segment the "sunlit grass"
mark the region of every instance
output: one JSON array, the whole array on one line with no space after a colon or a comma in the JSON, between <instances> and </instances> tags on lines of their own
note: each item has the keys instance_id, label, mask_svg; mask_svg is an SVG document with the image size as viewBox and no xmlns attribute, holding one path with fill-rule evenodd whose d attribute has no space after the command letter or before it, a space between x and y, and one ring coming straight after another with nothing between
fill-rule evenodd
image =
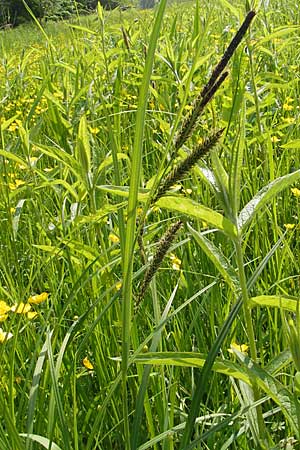
<instances>
[{"instance_id":1,"label":"sunlit grass","mask_svg":"<svg viewBox=\"0 0 300 450\"><path fill-rule=\"evenodd\" d=\"M129 446L130 437L124 435L124 396L121 391L122 319L123 283L128 190L134 172L133 149L142 149L139 201L135 205L138 221L143 217L144 261L137 243L132 240L133 254L131 330L127 383L128 421L132 448L178 449L197 381L199 368L213 346L239 294L230 283L235 274L227 275L201 248L197 235L211 241L237 273L234 243L207 220L188 217L188 223L179 232L139 305L135 310L145 273L156 253L158 242L175 221L188 216L167 204L147 205L147 194L159 177L164 177L213 131L224 128L224 137L215 154L202 159L184 177L169 188L170 199L192 200L226 216L226 208L208 181L212 168L226 185L225 171L230 174L228 190L234 208L241 210L264 185L299 169L299 12L294 3L277 1L259 9L254 23L229 65L229 76L205 110L195 132L175 156L172 139L245 16L244 2L231 7L221 0L197 8L191 3L168 5L156 50L143 123L136 124L139 97L155 14L150 11L117 11L75 19L71 23L43 24L48 40L34 24L0 33L0 186L0 353L1 357L0 386L0 448L15 450L49 448L52 441L62 449L121 449ZM299 268L299 213L300 181L295 181L271 200L244 231L240 243L249 297L254 298L251 310L258 364L284 386L291 397L297 397L297 365L287 349L297 347L297 332L288 319L296 319L300 287ZM238 381L245 372L249 335L241 311L226 332L217 361L234 370L230 378L214 366L209 387L201 401L194 439L203 436L206 444L195 443L193 448L255 448L247 395L249 391ZM275 449L283 438L299 439L281 403L260 385L259 390L266 426ZM239 194L236 199L233 156L244 145ZM193 352L184 368L178 363L183 352ZM152 367L133 363L135 358L147 361L148 352ZM142 144L137 143L136 130L144 125ZM195 353L201 354L201 364L195 360ZM225 170L220 171L217 155Z\"/></svg>"}]
</instances>

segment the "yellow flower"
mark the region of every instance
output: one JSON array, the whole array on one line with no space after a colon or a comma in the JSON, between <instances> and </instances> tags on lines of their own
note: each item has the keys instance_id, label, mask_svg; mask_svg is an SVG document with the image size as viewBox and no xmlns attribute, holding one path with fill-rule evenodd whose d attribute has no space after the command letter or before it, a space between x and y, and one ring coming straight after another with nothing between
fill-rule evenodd
<instances>
[{"instance_id":1,"label":"yellow flower","mask_svg":"<svg viewBox=\"0 0 300 450\"><path fill-rule=\"evenodd\" d=\"M0 330L0 343L3 343L8 340L12 338L13 336L13 334L9 332L4 332L1 327Z\"/></svg>"},{"instance_id":2,"label":"yellow flower","mask_svg":"<svg viewBox=\"0 0 300 450\"><path fill-rule=\"evenodd\" d=\"M294 101L295 100L291 97L287 96L285 100L286 103L290 103Z\"/></svg>"},{"instance_id":3,"label":"yellow flower","mask_svg":"<svg viewBox=\"0 0 300 450\"><path fill-rule=\"evenodd\" d=\"M26 183L22 180L16 179L14 183L8 183L8 185L11 190L15 190L16 189L20 186L25 184Z\"/></svg>"},{"instance_id":4,"label":"yellow flower","mask_svg":"<svg viewBox=\"0 0 300 450\"><path fill-rule=\"evenodd\" d=\"M284 103L283 106L283 110L288 111L289 111L293 110L293 106L287 103Z\"/></svg>"},{"instance_id":5,"label":"yellow flower","mask_svg":"<svg viewBox=\"0 0 300 450\"><path fill-rule=\"evenodd\" d=\"M99 133L100 129L97 127L90 127L90 130L91 134L96 135Z\"/></svg>"},{"instance_id":6,"label":"yellow flower","mask_svg":"<svg viewBox=\"0 0 300 450\"><path fill-rule=\"evenodd\" d=\"M82 362L85 368L90 369L88 370L93 370L94 368L93 364L89 361L88 357L85 357Z\"/></svg>"},{"instance_id":7,"label":"yellow flower","mask_svg":"<svg viewBox=\"0 0 300 450\"><path fill-rule=\"evenodd\" d=\"M48 299L49 294L47 292L43 292L43 293L29 297L28 302L28 303L33 304L38 304L43 302Z\"/></svg>"},{"instance_id":8,"label":"yellow flower","mask_svg":"<svg viewBox=\"0 0 300 450\"><path fill-rule=\"evenodd\" d=\"M8 128L8 131L13 132L17 130L18 126L14 121Z\"/></svg>"},{"instance_id":9,"label":"yellow flower","mask_svg":"<svg viewBox=\"0 0 300 450\"><path fill-rule=\"evenodd\" d=\"M287 228L285 229L289 231L294 229L296 225L297 224L293 224L287 223L289 224L284 224L284 227Z\"/></svg>"},{"instance_id":10,"label":"yellow flower","mask_svg":"<svg viewBox=\"0 0 300 450\"><path fill-rule=\"evenodd\" d=\"M34 167L36 164L39 158L34 156L30 156L32 157L29 157L29 161L28 162L30 167Z\"/></svg>"},{"instance_id":11,"label":"yellow flower","mask_svg":"<svg viewBox=\"0 0 300 450\"><path fill-rule=\"evenodd\" d=\"M8 317L8 314L1 314L0 317L0 322L4 322Z\"/></svg>"},{"instance_id":12,"label":"yellow flower","mask_svg":"<svg viewBox=\"0 0 300 450\"><path fill-rule=\"evenodd\" d=\"M109 240L114 243L119 243L119 240L120 242L118 235L117 237L114 233L110 233L108 237Z\"/></svg>"},{"instance_id":13,"label":"yellow flower","mask_svg":"<svg viewBox=\"0 0 300 450\"><path fill-rule=\"evenodd\" d=\"M152 212L157 213L158 211L158 214L161 210L158 206L154 206L150 209L152 209Z\"/></svg>"},{"instance_id":14,"label":"yellow flower","mask_svg":"<svg viewBox=\"0 0 300 450\"><path fill-rule=\"evenodd\" d=\"M174 270L178 270L176 271L180 270L181 266L181 261L176 255L172 254L171 253L170 258L172 262L172 269Z\"/></svg>"},{"instance_id":15,"label":"yellow flower","mask_svg":"<svg viewBox=\"0 0 300 450\"><path fill-rule=\"evenodd\" d=\"M115 286L115 287L118 292L120 290L122 286L122 282L117 282Z\"/></svg>"},{"instance_id":16,"label":"yellow flower","mask_svg":"<svg viewBox=\"0 0 300 450\"><path fill-rule=\"evenodd\" d=\"M34 311L29 311L27 314L27 318L30 320L34 319L37 315L38 317L38 313Z\"/></svg>"},{"instance_id":17,"label":"yellow flower","mask_svg":"<svg viewBox=\"0 0 300 450\"><path fill-rule=\"evenodd\" d=\"M291 190L292 194L296 197L300 197L300 190L297 188L291 188Z\"/></svg>"},{"instance_id":18,"label":"yellow flower","mask_svg":"<svg viewBox=\"0 0 300 450\"><path fill-rule=\"evenodd\" d=\"M276 143L280 141L280 140L275 134L274 136L271 136L270 140L272 141L270 142Z\"/></svg>"},{"instance_id":19,"label":"yellow flower","mask_svg":"<svg viewBox=\"0 0 300 450\"><path fill-rule=\"evenodd\" d=\"M284 119L283 117L283 122L287 123L289 125L293 124L295 122L295 118L293 117L285 117Z\"/></svg>"},{"instance_id":20,"label":"yellow flower","mask_svg":"<svg viewBox=\"0 0 300 450\"><path fill-rule=\"evenodd\" d=\"M244 344L238 345L240 344L235 343L231 343L231 348L229 349L228 350L229 353L234 353L233 350L234 349L239 351L243 353L247 353L248 349L249 349L248 345Z\"/></svg>"},{"instance_id":21,"label":"yellow flower","mask_svg":"<svg viewBox=\"0 0 300 450\"><path fill-rule=\"evenodd\" d=\"M11 308L5 301L1 300L0 303L0 315L5 315L9 310L10 312Z\"/></svg>"},{"instance_id":22,"label":"yellow flower","mask_svg":"<svg viewBox=\"0 0 300 450\"><path fill-rule=\"evenodd\" d=\"M150 100L149 105L151 109L154 109L155 108L155 104L153 100Z\"/></svg>"},{"instance_id":23,"label":"yellow flower","mask_svg":"<svg viewBox=\"0 0 300 450\"><path fill-rule=\"evenodd\" d=\"M11 311L16 313L19 314L25 314L29 312L31 308L31 305L29 303L25 303L21 302L15 304L11 307Z\"/></svg>"}]
</instances>

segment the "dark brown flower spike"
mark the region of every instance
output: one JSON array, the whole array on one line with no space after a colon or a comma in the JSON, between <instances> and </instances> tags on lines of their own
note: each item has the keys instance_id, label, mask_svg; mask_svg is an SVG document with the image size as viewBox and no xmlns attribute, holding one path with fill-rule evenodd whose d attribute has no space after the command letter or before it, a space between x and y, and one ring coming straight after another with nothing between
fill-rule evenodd
<instances>
[{"instance_id":1,"label":"dark brown flower spike","mask_svg":"<svg viewBox=\"0 0 300 450\"><path fill-rule=\"evenodd\" d=\"M227 48L220 61L215 68L207 84L205 85L200 94L193 103L193 107L191 112L185 119L175 139L175 150L178 151L183 145L189 137L196 126L197 122L205 107L212 98L226 78L229 72L223 72L237 47L246 33L256 13L254 11L250 11L236 34Z\"/></svg>"},{"instance_id":2,"label":"dark brown flower spike","mask_svg":"<svg viewBox=\"0 0 300 450\"><path fill-rule=\"evenodd\" d=\"M146 271L144 277L137 300L135 304L135 310L137 310L153 277L158 270L164 258L172 243L175 238L176 234L183 224L183 223L180 219L170 227L163 236L158 243L157 250L150 265Z\"/></svg>"},{"instance_id":3,"label":"dark brown flower spike","mask_svg":"<svg viewBox=\"0 0 300 450\"><path fill-rule=\"evenodd\" d=\"M217 80L227 65L234 52L245 35L252 21L256 14L255 11L250 11L247 15L244 21L224 53L220 61L215 68L208 82L204 87L201 93L202 97L205 97Z\"/></svg>"},{"instance_id":4,"label":"dark brown flower spike","mask_svg":"<svg viewBox=\"0 0 300 450\"><path fill-rule=\"evenodd\" d=\"M176 153L180 147L181 148L186 141L192 133L205 107L212 98L223 82L228 75L228 72L224 72L219 78L215 84L211 88L207 93L208 94L204 97L200 94L193 103L193 107L189 115L185 119L175 139L175 147Z\"/></svg>"},{"instance_id":5,"label":"dark brown flower spike","mask_svg":"<svg viewBox=\"0 0 300 450\"><path fill-rule=\"evenodd\" d=\"M205 139L203 143L195 148L187 158L182 161L179 165L175 167L171 173L165 179L159 189L154 199L154 203L155 202L164 195L169 188L184 177L191 169L197 162L200 158L204 156L216 145L222 134L225 128L219 130L215 133Z\"/></svg>"}]
</instances>

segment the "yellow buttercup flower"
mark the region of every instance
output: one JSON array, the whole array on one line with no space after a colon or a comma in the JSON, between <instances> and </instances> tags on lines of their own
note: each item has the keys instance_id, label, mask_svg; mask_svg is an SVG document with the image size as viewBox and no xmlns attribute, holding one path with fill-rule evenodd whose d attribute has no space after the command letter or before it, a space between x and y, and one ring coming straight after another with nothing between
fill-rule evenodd
<instances>
[{"instance_id":1,"label":"yellow buttercup flower","mask_svg":"<svg viewBox=\"0 0 300 450\"><path fill-rule=\"evenodd\" d=\"M270 139L272 143L276 143L280 141L280 140L275 134L273 137L272 135Z\"/></svg>"},{"instance_id":2,"label":"yellow buttercup flower","mask_svg":"<svg viewBox=\"0 0 300 450\"><path fill-rule=\"evenodd\" d=\"M47 292L43 292L43 293L29 297L28 302L28 303L33 304L39 304L43 302L48 299L49 294Z\"/></svg>"},{"instance_id":3,"label":"yellow buttercup flower","mask_svg":"<svg viewBox=\"0 0 300 450\"><path fill-rule=\"evenodd\" d=\"M85 357L82 362L85 368L87 368L89 370L93 370L94 368L93 364L92 364L88 358L89 357Z\"/></svg>"},{"instance_id":4,"label":"yellow buttercup flower","mask_svg":"<svg viewBox=\"0 0 300 450\"><path fill-rule=\"evenodd\" d=\"M245 344L242 344L240 345L234 342L232 343L231 344L231 348L229 349L228 350L229 353L234 353L233 350L234 349L239 351L243 353L247 353L249 346Z\"/></svg>"},{"instance_id":5,"label":"yellow buttercup flower","mask_svg":"<svg viewBox=\"0 0 300 450\"><path fill-rule=\"evenodd\" d=\"M1 314L0 317L0 322L5 322L3 321L7 320L8 316L8 314Z\"/></svg>"},{"instance_id":6,"label":"yellow buttercup flower","mask_svg":"<svg viewBox=\"0 0 300 450\"><path fill-rule=\"evenodd\" d=\"M293 224L287 223L289 224L284 224L284 226L286 229L286 230L290 231L294 229L296 225L297 224Z\"/></svg>"},{"instance_id":7,"label":"yellow buttercup flower","mask_svg":"<svg viewBox=\"0 0 300 450\"><path fill-rule=\"evenodd\" d=\"M0 315L5 315L9 310L10 312L11 308L5 301L1 300L0 303Z\"/></svg>"},{"instance_id":8,"label":"yellow buttercup flower","mask_svg":"<svg viewBox=\"0 0 300 450\"><path fill-rule=\"evenodd\" d=\"M289 111L293 110L293 106L291 104L285 103L283 105L283 110L288 111Z\"/></svg>"},{"instance_id":9,"label":"yellow buttercup flower","mask_svg":"<svg viewBox=\"0 0 300 450\"><path fill-rule=\"evenodd\" d=\"M30 311L27 313L27 317L29 320L33 320L37 315L38 317L38 313L34 311Z\"/></svg>"},{"instance_id":10,"label":"yellow buttercup flower","mask_svg":"<svg viewBox=\"0 0 300 450\"><path fill-rule=\"evenodd\" d=\"M114 233L110 233L108 237L109 240L114 243L119 243L120 240L118 236L117 237Z\"/></svg>"},{"instance_id":11,"label":"yellow buttercup flower","mask_svg":"<svg viewBox=\"0 0 300 450\"><path fill-rule=\"evenodd\" d=\"M181 267L181 263L182 263L181 261L176 255L172 254L171 253L170 258L172 262L172 266L173 270L175 270L179 271Z\"/></svg>"},{"instance_id":12,"label":"yellow buttercup flower","mask_svg":"<svg viewBox=\"0 0 300 450\"><path fill-rule=\"evenodd\" d=\"M90 127L90 130L91 134L96 135L99 133L100 129L97 127Z\"/></svg>"},{"instance_id":13,"label":"yellow buttercup flower","mask_svg":"<svg viewBox=\"0 0 300 450\"><path fill-rule=\"evenodd\" d=\"M300 197L300 190L297 188L291 188L291 190L292 194L296 197Z\"/></svg>"},{"instance_id":14,"label":"yellow buttercup flower","mask_svg":"<svg viewBox=\"0 0 300 450\"><path fill-rule=\"evenodd\" d=\"M122 286L122 282L117 282L115 287L118 292L120 290Z\"/></svg>"},{"instance_id":15,"label":"yellow buttercup flower","mask_svg":"<svg viewBox=\"0 0 300 450\"><path fill-rule=\"evenodd\" d=\"M295 124L296 119L293 117L285 117L281 120L289 125L293 124L294 122Z\"/></svg>"},{"instance_id":16,"label":"yellow buttercup flower","mask_svg":"<svg viewBox=\"0 0 300 450\"><path fill-rule=\"evenodd\" d=\"M1 327L0 330L0 343L3 343L8 340L12 338L13 336L13 334L9 332L4 332Z\"/></svg>"},{"instance_id":17,"label":"yellow buttercup flower","mask_svg":"<svg viewBox=\"0 0 300 450\"><path fill-rule=\"evenodd\" d=\"M285 103L289 103L294 101L294 98L287 96L285 100Z\"/></svg>"},{"instance_id":18,"label":"yellow buttercup flower","mask_svg":"<svg viewBox=\"0 0 300 450\"><path fill-rule=\"evenodd\" d=\"M15 304L11 307L11 311L18 314L26 314L30 311L31 307L32 306L28 303L26 303L20 302Z\"/></svg>"}]
</instances>

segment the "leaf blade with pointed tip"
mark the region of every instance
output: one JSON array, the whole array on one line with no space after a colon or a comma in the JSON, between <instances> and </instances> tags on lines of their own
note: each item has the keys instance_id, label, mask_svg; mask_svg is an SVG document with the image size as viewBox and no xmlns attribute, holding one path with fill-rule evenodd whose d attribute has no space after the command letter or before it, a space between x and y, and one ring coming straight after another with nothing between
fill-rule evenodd
<instances>
[{"instance_id":1,"label":"leaf blade with pointed tip","mask_svg":"<svg viewBox=\"0 0 300 450\"><path fill-rule=\"evenodd\" d=\"M239 215L238 220L238 228L242 233L246 227L256 214L280 192L294 183L300 178L300 169L292 173L281 177L276 179L261 189L247 204L242 210Z\"/></svg>"},{"instance_id":2,"label":"leaf blade with pointed tip","mask_svg":"<svg viewBox=\"0 0 300 450\"><path fill-rule=\"evenodd\" d=\"M239 281L234 269L229 262L223 253L208 239L203 235L195 230L188 223L187 226L193 237L198 244L212 262L227 283L230 287L232 291L236 291L239 286Z\"/></svg>"},{"instance_id":3,"label":"leaf blade with pointed tip","mask_svg":"<svg viewBox=\"0 0 300 450\"><path fill-rule=\"evenodd\" d=\"M299 299L291 297L280 296L272 295L262 295L260 296L253 297L249 299L249 304L251 307L262 306L270 307L281 308L288 311L296 312L299 308Z\"/></svg>"}]
</instances>

